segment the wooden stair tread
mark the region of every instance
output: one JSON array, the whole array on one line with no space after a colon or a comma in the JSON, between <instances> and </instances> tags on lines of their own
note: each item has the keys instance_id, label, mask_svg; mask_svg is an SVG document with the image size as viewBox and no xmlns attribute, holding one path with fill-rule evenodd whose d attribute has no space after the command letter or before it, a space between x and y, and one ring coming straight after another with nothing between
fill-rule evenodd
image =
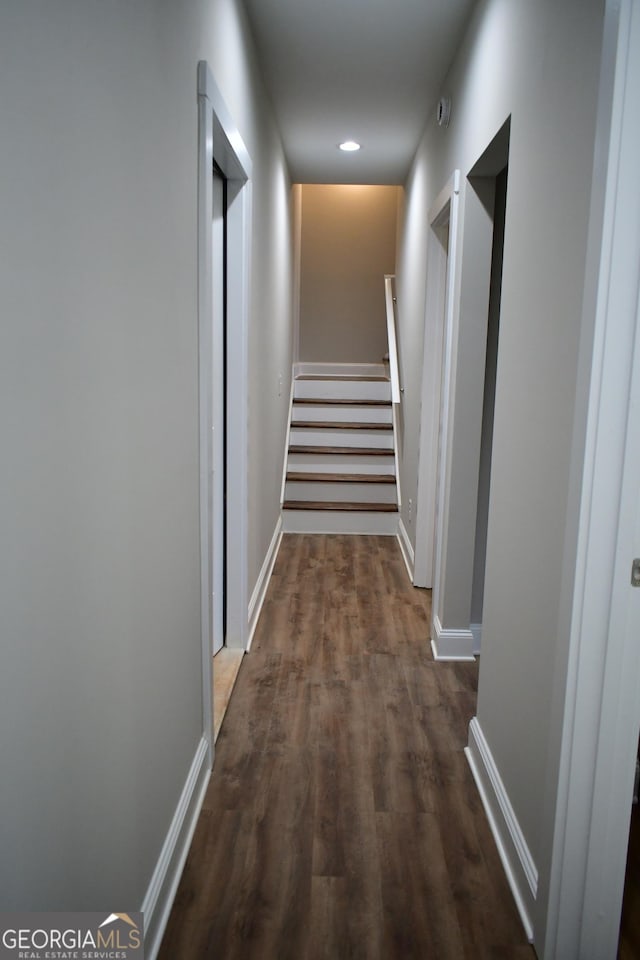
<instances>
[{"instance_id":1,"label":"wooden stair tread","mask_svg":"<svg viewBox=\"0 0 640 960\"><path fill-rule=\"evenodd\" d=\"M350 422L334 421L291 421L291 429L309 428L334 430L335 429L366 430L381 430L390 431L394 428L391 423Z\"/></svg>"},{"instance_id":2,"label":"wooden stair tread","mask_svg":"<svg viewBox=\"0 0 640 960\"><path fill-rule=\"evenodd\" d=\"M372 400L325 398L312 398L296 397L292 400L294 405L332 405L351 406L374 407L392 407L391 400Z\"/></svg>"},{"instance_id":3,"label":"wooden stair tread","mask_svg":"<svg viewBox=\"0 0 640 960\"><path fill-rule=\"evenodd\" d=\"M283 502L283 509L288 510L328 511L343 512L398 513L398 508L396 503L339 502L313 501L298 501L288 500Z\"/></svg>"},{"instance_id":4,"label":"wooden stair tread","mask_svg":"<svg viewBox=\"0 0 640 960\"><path fill-rule=\"evenodd\" d=\"M333 376L323 375L302 375L294 377L296 381L324 381L355 382L390 382L387 376L379 377L371 376L339 375Z\"/></svg>"},{"instance_id":5,"label":"wooden stair tread","mask_svg":"<svg viewBox=\"0 0 640 960\"><path fill-rule=\"evenodd\" d=\"M396 480L395 476L390 474L356 474L313 472L297 472L293 471L286 474L286 480L290 482L321 482L368 483L395 484Z\"/></svg>"},{"instance_id":6,"label":"wooden stair tread","mask_svg":"<svg viewBox=\"0 0 640 960\"><path fill-rule=\"evenodd\" d=\"M293 445L289 447L289 453L301 454L330 455L343 455L356 456L361 455L394 457L394 450L390 448L380 448L376 447L372 448L361 447L331 446Z\"/></svg>"}]
</instances>

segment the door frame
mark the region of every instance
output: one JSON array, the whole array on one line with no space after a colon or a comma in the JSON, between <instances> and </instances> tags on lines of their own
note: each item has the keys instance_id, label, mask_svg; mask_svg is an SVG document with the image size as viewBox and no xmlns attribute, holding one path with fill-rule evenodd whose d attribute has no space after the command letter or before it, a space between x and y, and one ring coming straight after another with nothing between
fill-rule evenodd
<instances>
[{"instance_id":1,"label":"door frame","mask_svg":"<svg viewBox=\"0 0 640 960\"><path fill-rule=\"evenodd\" d=\"M422 383L414 572L414 586L433 589L432 610L438 611L439 575L444 527L444 505L442 501L446 480L446 455L449 418L454 325L457 306L458 250L460 239L460 171L456 170L434 202L429 212L429 230L427 250L425 327ZM435 233L449 223L449 237L446 253ZM438 441L441 428L441 454L438 458ZM441 502L436 504L437 495Z\"/></svg>"},{"instance_id":2,"label":"door frame","mask_svg":"<svg viewBox=\"0 0 640 960\"><path fill-rule=\"evenodd\" d=\"M226 359L226 311L226 262L226 180L222 172L214 161L212 177L213 184L212 227L212 307L211 324L212 346L210 358L212 374L211 382L212 438L212 495L210 507L213 523L211 551L211 590L212 594L210 607L212 616L211 643L213 657L225 644L225 599L226 563L225 559L226 511L225 399ZM223 524L219 525L216 519L223 516Z\"/></svg>"},{"instance_id":3,"label":"door frame","mask_svg":"<svg viewBox=\"0 0 640 960\"><path fill-rule=\"evenodd\" d=\"M206 61L199 61L197 73L198 107L198 311L200 496L201 611L203 733L208 744L209 760L213 764L211 553L214 518L211 511L212 431L212 321L213 297L211 221L214 159L227 181L227 338L226 351L228 400L226 422L227 444L227 525L234 534L227 537L226 560L226 644L237 649L246 649L248 632L247 573L248 483L248 331L251 219L251 158Z\"/></svg>"},{"instance_id":4,"label":"door frame","mask_svg":"<svg viewBox=\"0 0 640 960\"><path fill-rule=\"evenodd\" d=\"M577 509L577 560L569 542L566 575L570 637L566 677L554 694L564 713L553 826L549 847L551 862L549 886L538 913L544 960L612 958L616 956L624 882L632 792L640 719L640 592L631 585L631 561L640 555L640 442L637 419L640 409L640 237L637 230L640 211L640 133L636 92L640 84L640 5L634 0L607 0L606 4L584 308L586 324L595 314L594 338L581 348L581 373L587 380L587 421L574 458L579 498Z\"/></svg>"}]
</instances>

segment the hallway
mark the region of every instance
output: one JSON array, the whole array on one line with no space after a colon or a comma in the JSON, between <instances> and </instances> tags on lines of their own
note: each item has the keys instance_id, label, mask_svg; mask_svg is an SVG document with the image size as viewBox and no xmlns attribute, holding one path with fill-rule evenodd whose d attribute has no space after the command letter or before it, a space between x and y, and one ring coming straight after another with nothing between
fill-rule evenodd
<instances>
[{"instance_id":1,"label":"hallway","mask_svg":"<svg viewBox=\"0 0 640 960\"><path fill-rule=\"evenodd\" d=\"M160 953L161 960L328 958L469 960L534 958L526 939L464 753L468 723L475 711L476 663L434 663L427 641L430 594L411 587L395 537L284 536L251 652L245 659L217 745L215 767Z\"/></svg>"}]
</instances>

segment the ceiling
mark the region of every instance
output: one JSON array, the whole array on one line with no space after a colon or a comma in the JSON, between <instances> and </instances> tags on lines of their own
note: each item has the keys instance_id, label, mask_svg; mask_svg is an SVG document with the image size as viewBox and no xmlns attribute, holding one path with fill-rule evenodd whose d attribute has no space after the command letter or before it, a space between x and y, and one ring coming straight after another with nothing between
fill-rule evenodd
<instances>
[{"instance_id":1,"label":"ceiling","mask_svg":"<svg viewBox=\"0 0 640 960\"><path fill-rule=\"evenodd\" d=\"M474 0L245 0L259 53L294 182L403 184L431 109L442 93L441 85L466 25ZM355 139L363 145L359 153L343 154L336 146L345 139Z\"/></svg>"}]
</instances>

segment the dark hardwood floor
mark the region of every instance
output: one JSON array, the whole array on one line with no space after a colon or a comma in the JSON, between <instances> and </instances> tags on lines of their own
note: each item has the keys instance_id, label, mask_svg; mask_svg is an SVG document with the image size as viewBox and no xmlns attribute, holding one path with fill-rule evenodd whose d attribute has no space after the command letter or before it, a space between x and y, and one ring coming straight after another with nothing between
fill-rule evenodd
<instances>
[{"instance_id":1,"label":"dark hardwood floor","mask_svg":"<svg viewBox=\"0 0 640 960\"><path fill-rule=\"evenodd\" d=\"M286 535L283 540L250 655L245 657L216 747L214 771L159 956L161 960L356 960L533 960L464 753L468 722L475 710L476 664L434 663L427 639L430 594L411 587L394 537Z\"/></svg>"},{"instance_id":2,"label":"dark hardwood floor","mask_svg":"<svg viewBox=\"0 0 640 960\"><path fill-rule=\"evenodd\" d=\"M632 808L624 895L621 922L619 949L618 955L619 960L638 960L640 956L640 807L636 805Z\"/></svg>"}]
</instances>

